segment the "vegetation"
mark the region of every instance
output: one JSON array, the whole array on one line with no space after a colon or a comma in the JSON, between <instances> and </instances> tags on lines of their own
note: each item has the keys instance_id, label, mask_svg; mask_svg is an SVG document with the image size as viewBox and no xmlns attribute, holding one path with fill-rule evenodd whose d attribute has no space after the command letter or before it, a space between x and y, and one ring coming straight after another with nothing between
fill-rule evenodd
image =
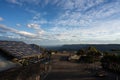
<instances>
[{"instance_id":1,"label":"vegetation","mask_svg":"<svg viewBox=\"0 0 120 80\"><path fill-rule=\"evenodd\" d=\"M79 60L80 62L85 63L93 63L94 62L94 58L91 56L81 56L81 58Z\"/></svg>"},{"instance_id":2,"label":"vegetation","mask_svg":"<svg viewBox=\"0 0 120 80\"><path fill-rule=\"evenodd\" d=\"M79 55L85 55L85 50L83 49L79 49L76 54Z\"/></svg>"},{"instance_id":3,"label":"vegetation","mask_svg":"<svg viewBox=\"0 0 120 80\"><path fill-rule=\"evenodd\" d=\"M96 47L91 46L89 47L87 48L89 49L84 50L86 49L81 49L77 51L76 55L81 56L79 61L82 62L88 63L92 63L96 61L99 61L101 59L102 53L95 48Z\"/></svg>"},{"instance_id":4,"label":"vegetation","mask_svg":"<svg viewBox=\"0 0 120 80\"><path fill-rule=\"evenodd\" d=\"M101 60L102 66L104 69L109 70L116 72L119 72L120 74L120 56L116 55L112 55L108 54L110 55L105 55Z\"/></svg>"},{"instance_id":5,"label":"vegetation","mask_svg":"<svg viewBox=\"0 0 120 80\"><path fill-rule=\"evenodd\" d=\"M97 61L101 61L102 65L102 66L104 69L116 72L119 72L120 74L120 55L113 54L108 52L105 52L104 54L95 48L96 47L91 46L89 47L85 50L86 49L79 49L76 54L76 55L81 56L79 60L79 62L88 63L93 63Z\"/></svg>"}]
</instances>

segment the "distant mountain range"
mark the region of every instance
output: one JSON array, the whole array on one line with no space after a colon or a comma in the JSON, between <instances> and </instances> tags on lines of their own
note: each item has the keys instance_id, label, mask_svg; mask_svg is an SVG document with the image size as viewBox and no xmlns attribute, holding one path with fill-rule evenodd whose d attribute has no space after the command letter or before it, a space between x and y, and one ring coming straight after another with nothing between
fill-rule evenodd
<instances>
[{"instance_id":1,"label":"distant mountain range","mask_svg":"<svg viewBox=\"0 0 120 80\"><path fill-rule=\"evenodd\" d=\"M105 51L118 50L120 51L120 44L70 44L72 45L67 45L57 46L53 46L49 47L51 46L45 48L50 49L61 51L65 51L63 50L70 51L75 51L80 49L83 48L85 49L91 46L95 47L99 50L101 51Z\"/></svg>"}]
</instances>

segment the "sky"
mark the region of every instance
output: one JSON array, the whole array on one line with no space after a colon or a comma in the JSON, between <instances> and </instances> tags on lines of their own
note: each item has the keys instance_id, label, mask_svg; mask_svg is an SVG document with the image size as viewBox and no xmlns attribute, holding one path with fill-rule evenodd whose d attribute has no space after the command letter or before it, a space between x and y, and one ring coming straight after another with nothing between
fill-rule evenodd
<instances>
[{"instance_id":1,"label":"sky","mask_svg":"<svg viewBox=\"0 0 120 80\"><path fill-rule=\"evenodd\" d=\"M6 40L23 41L27 43L32 43L40 45L53 45L74 44L120 44L120 0L0 0L0 40Z\"/></svg>"}]
</instances>

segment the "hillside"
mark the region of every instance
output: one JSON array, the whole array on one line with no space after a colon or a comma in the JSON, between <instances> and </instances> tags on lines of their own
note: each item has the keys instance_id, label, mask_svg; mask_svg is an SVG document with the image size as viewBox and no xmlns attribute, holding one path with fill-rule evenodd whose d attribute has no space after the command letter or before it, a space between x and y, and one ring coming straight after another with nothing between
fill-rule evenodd
<instances>
[{"instance_id":1,"label":"hillside","mask_svg":"<svg viewBox=\"0 0 120 80\"><path fill-rule=\"evenodd\" d=\"M83 49L90 47L88 46L93 46L97 48L98 50L103 51L107 51L116 50L120 50L120 44L72 44L68 45L59 46L51 47L45 47L48 49L52 49L60 51L66 50L67 51L73 51L78 50L82 48L85 48Z\"/></svg>"}]
</instances>

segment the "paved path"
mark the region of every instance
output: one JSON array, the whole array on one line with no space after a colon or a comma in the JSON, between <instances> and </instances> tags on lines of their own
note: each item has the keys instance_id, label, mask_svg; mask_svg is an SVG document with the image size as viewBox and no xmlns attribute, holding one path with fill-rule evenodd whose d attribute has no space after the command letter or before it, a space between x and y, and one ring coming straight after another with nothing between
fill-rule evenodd
<instances>
[{"instance_id":1,"label":"paved path","mask_svg":"<svg viewBox=\"0 0 120 80\"><path fill-rule=\"evenodd\" d=\"M82 64L74 63L66 61L61 61L59 60L61 56L62 55L54 55L53 57L53 61L52 70L46 78L45 80L115 80L115 76L111 78L112 77L105 77L99 78L101 77L95 77L95 71L96 71L94 67L95 67L94 64Z\"/></svg>"}]
</instances>

